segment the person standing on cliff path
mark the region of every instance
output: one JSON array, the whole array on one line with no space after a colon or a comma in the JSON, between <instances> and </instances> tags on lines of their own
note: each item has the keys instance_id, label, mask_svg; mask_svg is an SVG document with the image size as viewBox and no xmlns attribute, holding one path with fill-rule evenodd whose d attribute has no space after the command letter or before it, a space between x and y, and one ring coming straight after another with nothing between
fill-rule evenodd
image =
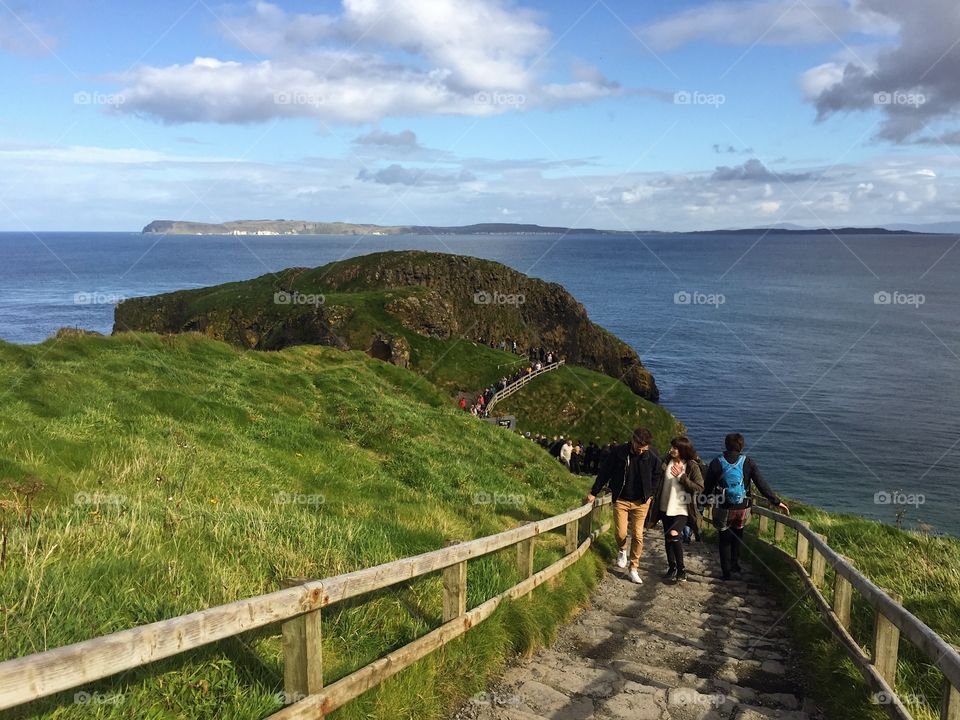
<instances>
[{"instance_id":1,"label":"person standing on cliff path","mask_svg":"<svg viewBox=\"0 0 960 720\"><path fill-rule=\"evenodd\" d=\"M713 460L709 465L705 482L705 494L713 509L713 524L719 534L719 551L722 576L723 580L730 580L733 574L738 574L742 571L739 564L740 552L743 543L743 530L749 522L752 499L751 486L755 486L771 504L785 514L789 515L789 509L773 491L764 479L754 461L743 453L745 442L742 434L734 432L725 436L725 452Z\"/></svg>"},{"instance_id":2,"label":"person standing on cliff path","mask_svg":"<svg viewBox=\"0 0 960 720\"><path fill-rule=\"evenodd\" d=\"M685 527L698 528L701 521L697 505L704 488L702 473L696 461L697 455L693 445L687 437L679 436L672 440L668 456L663 463L660 483L655 491L651 510L647 517L647 527L653 528L662 519L668 570L662 577L667 581L687 582L682 538Z\"/></svg>"},{"instance_id":3,"label":"person standing on cliff path","mask_svg":"<svg viewBox=\"0 0 960 720\"><path fill-rule=\"evenodd\" d=\"M647 428L639 427L634 430L630 442L613 447L598 475L586 499L586 503L592 503L603 488L609 485L612 494L615 536L619 551L616 563L619 568L629 568L628 577L634 583L643 584L639 572L639 562L643 548L643 533L651 498L661 481L662 467L660 457L652 447L652 435Z\"/></svg>"}]
</instances>

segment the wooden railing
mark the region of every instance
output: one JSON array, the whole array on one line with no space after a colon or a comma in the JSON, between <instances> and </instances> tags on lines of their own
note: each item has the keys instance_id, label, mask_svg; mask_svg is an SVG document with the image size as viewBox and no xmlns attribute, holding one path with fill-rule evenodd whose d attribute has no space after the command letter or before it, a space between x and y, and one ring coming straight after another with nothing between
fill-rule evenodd
<instances>
[{"instance_id":1,"label":"wooden railing","mask_svg":"<svg viewBox=\"0 0 960 720\"><path fill-rule=\"evenodd\" d=\"M534 378L565 365L565 359L544 366L540 369L523 376L505 387L494 394L486 406L488 412L495 404L518 391Z\"/></svg>"},{"instance_id":2,"label":"wooden railing","mask_svg":"<svg viewBox=\"0 0 960 720\"><path fill-rule=\"evenodd\" d=\"M609 526L593 529L599 508L610 503L609 496L565 513L476 540L454 544L439 550L321 580L289 580L285 589L0 663L0 710L12 708L262 627L281 623L284 658L284 697L291 703L271 718L321 717L417 661L489 617L504 600L524 596L583 557L594 539ZM443 624L438 628L324 688L323 684L321 610L342 601L435 572L443 573ZM466 606L466 571L468 561L514 546L522 582L470 610ZM563 527L566 539L564 557L534 575L534 545L538 535Z\"/></svg>"},{"instance_id":3,"label":"wooden railing","mask_svg":"<svg viewBox=\"0 0 960 720\"><path fill-rule=\"evenodd\" d=\"M802 578L829 628L841 643L870 686L881 698L880 704L897 720L912 720L912 716L903 700L896 691L898 653L901 636L910 641L945 677L940 720L960 720L960 656L955 648L902 606L896 594L886 592L856 570L850 560L835 552L827 543L827 538L812 531L808 523L756 506L753 511L759 518L757 536L779 552ZM868 654L851 634L851 609L855 589L875 612L873 636ZM783 541L788 527L796 532L796 550L793 556L770 542L767 537L772 519L774 542ZM825 575L827 564L835 570L831 601L827 601Z\"/></svg>"}]
</instances>

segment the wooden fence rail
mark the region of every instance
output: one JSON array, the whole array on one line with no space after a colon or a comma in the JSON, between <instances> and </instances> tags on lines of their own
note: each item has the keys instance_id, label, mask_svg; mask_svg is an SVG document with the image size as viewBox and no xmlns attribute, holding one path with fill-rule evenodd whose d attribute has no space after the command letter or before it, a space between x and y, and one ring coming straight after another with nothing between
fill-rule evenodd
<instances>
[{"instance_id":1,"label":"wooden fence rail","mask_svg":"<svg viewBox=\"0 0 960 720\"><path fill-rule=\"evenodd\" d=\"M533 379L547 372L557 369L565 364L565 360L562 359L551 364L543 366L542 368L522 377L494 394L486 406L488 411L497 403L502 400L518 391Z\"/></svg>"},{"instance_id":2,"label":"wooden fence rail","mask_svg":"<svg viewBox=\"0 0 960 720\"><path fill-rule=\"evenodd\" d=\"M12 708L265 626L282 623L285 698L296 701L273 717L320 717L372 687L486 619L504 599L524 596L577 561L587 550L598 533L605 529L593 530L598 509L611 502L608 495L571 511L496 534L373 567L321 580L298 579L287 581L281 590L0 663L0 710ZM443 573L443 626L327 687L323 687L320 614L323 607L435 572ZM466 562L515 545L522 582L471 610L466 609ZM533 575L533 552L536 536L563 527L566 553L560 560Z\"/></svg>"},{"instance_id":3,"label":"wooden fence rail","mask_svg":"<svg viewBox=\"0 0 960 720\"><path fill-rule=\"evenodd\" d=\"M785 529L790 528L797 533L796 553L793 557L771 543L787 560L804 581L826 622L891 716L900 720L912 720L912 715L896 692L896 679L899 644L901 637L905 638L921 651L930 663L939 669L945 678L940 720L960 720L960 657L956 649L900 604L900 598L892 593L887 593L855 569L849 560L834 551L827 543L827 538L812 531L807 523L755 506L754 511L759 518L758 537L765 542L771 542L765 537L770 521L774 523L774 539L780 542L785 536ZM852 600L855 589L875 612L874 630L869 655L850 633ZM832 601L825 598L824 577L826 564L835 570Z\"/></svg>"}]
</instances>

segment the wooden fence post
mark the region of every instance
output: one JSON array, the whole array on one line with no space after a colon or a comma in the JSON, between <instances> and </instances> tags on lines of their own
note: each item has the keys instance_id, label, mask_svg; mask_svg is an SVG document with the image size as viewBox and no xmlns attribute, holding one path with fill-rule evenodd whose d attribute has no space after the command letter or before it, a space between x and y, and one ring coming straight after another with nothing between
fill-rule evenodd
<instances>
[{"instance_id":1,"label":"wooden fence post","mask_svg":"<svg viewBox=\"0 0 960 720\"><path fill-rule=\"evenodd\" d=\"M813 583L818 589L823 587L825 576L825 565L826 567L825 557L816 548L812 549L811 574L811 578ZM825 543L827 540L826 535L816 534L819 539Z\"/></svg>"},{"instance_id":2,"label":"wooden fence post","mask_svg":"<svg viewBox=\"0 0 960 720\"><path fill-rule=\"evenodd\" d=\"M809 543L807 538L799 528L797 532L796 560L806 569L809 558ZM809 527L804 523L803 523L804 527Z\"/></svg>"},{"instance_id":3,"label":"wooden fence post","mask_svg":"<svg viewBox=\"0 0 960 720\"><path fill-rule=\"evenodd\" d=\"M590 511L585 515L579 519L579 539L581 543L592 534L594 514L596 511L596 506L591 506Z\"/></svg>"},{"instance_id":4,"label":"wooden fence post","mask_svg":"<svg viewBox=\"0 0 960 720\"><path fill-rule=\"evenodd\" d=\"M579 544L578 539L578 521L574 520L569 522L565 526L565 537L566 541L565 548L565 553L570 554L576 550Z\"/></svg>"},{"instance_id":5,"label":"wooden fence post","mask_svg":"<svg viewBox=\"0 0 960 720\"><path fill-rule=\"evenodd\" d=\"M960 693L957 689L953 687L949 680L945 681L944 695L941 712L941 720L960 720Z\"/></svg>"},{"instance_id":6,"label":"wooden fence post","mask_svg":"<svg viewBox=\"0 0 960 720\"><path fill-rule=\"evenodd\" d=\"M297 616L283 623L281 627L284 656L284 686L286 703L292 703L323 690L321 611L317 609ZM306 578L291 578L283 581L283 587L293 587L310 581Z\"/></svg>"},{"instance_id":7,"label":"wooden fence post","mask_svg":"<svg viewBox=\"0 0 960 720\"><path fill-rule=\"evenodd\" d=\"M878 610L875 615L874 633L872 649L872 662L878 672L892 688L895 688L900 630ZM901 599L899 595L892 592L887 593L895 601L899 603Z\"/></svg>"},{"instance_id":8,"label":"wooden fence post","mask_svg":"<svg viewBox=\"0 0 960 720\"><path fill-rule=\"evenodd\" d=\"M848 579L839 573L835 573L835 579L833 597L833 610L837 617L840 624L849 631L851 623L852 586Z\"/></svg>"},{"instance_id":9,"label":"wooden fence post","mask_svg":"<svg viewBox=\"0 0 960 720\"><path fill-rule=\"evenodd\" d=\"M467 561L463 561L446 568L442 572L443 596L443 623L448 622L466 613L467 595ZM460 541L447 541L446 546L456 545Z\"/></svg>"},{"instance_id":10,"label":"wooden fence post","mask_svg":"<svg viewBox=\"0 0 960 720\"><path fill-rule=\"evenodd\" d=\"M517 566L521 579L527 579L533 575L534 561L534 545L535 537L531 537L517 543Z\"/></svg>"},{"instance_id":11,"label":"wooden fence post","mask_svg":"<svg viewBox=\"0 0 960 720\"><path fill-rule=\"evenodd\" d=\"M775 520L774 523L774 541L779 542L783 540L785 535L785 525Z\"/></svg>"},{"instance_id":12,"label":"wooden fence post","mask_svg":"<svg viewBox=\"0 0 960 720\"><path fill-rule=\"evenodd\" d=\"M766 515L759 515L758 535L762 536L766 533L768 529L769 519Z\"/></svg>"}]
</instances>

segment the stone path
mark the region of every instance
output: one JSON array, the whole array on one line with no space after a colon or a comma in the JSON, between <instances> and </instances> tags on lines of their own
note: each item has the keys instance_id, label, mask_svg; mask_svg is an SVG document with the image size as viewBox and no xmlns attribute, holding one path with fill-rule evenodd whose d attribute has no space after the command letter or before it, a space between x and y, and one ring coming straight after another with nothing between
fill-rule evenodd
<instances>
[{"instance_id":1,"label":"stone path","mask_svg":"<svg viewBox=\"0 0 960 720\"><path fill-rule=\"evenodd\" d=\"M780 624L785 612L766 591L760 577L745 563L742 578L723 583L719 578L716 544L694 543L685 546L689 582L669 584L659 578L666 568L662 536L658 530L648 532L640 571L644 585L631 584L620 569L612 567L591 600L593 605L560 631L556 644L513 666L489 691L473 698L456 713L455 720L622 720L768 720L815 720L823 717L800 687L786 628Z\"/></svg>"}]
</instances>

